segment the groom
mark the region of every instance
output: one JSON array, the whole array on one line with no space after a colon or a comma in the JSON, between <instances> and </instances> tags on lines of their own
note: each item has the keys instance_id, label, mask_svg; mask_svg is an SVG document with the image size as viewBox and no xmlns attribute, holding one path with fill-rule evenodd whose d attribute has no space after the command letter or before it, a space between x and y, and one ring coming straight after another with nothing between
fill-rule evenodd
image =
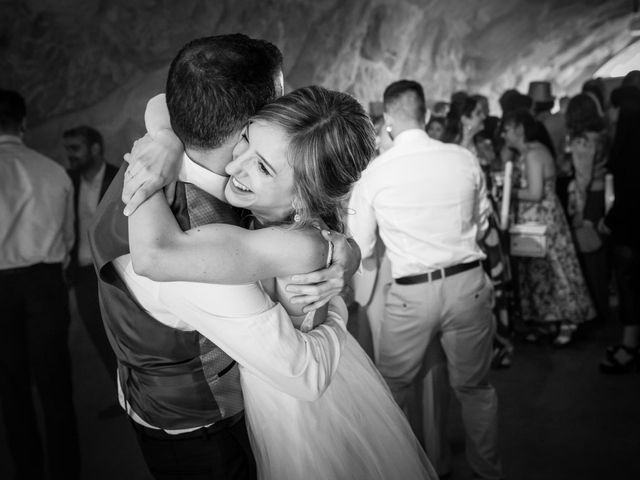
<instances>
[{"instance_id":1,"label":"groom","mask_svg":"<svg viewBox=\"0 0 640 480\"><path fill-rule=\"evenodd\" d=\"M124 171L122 167L98 209L90 237L95 264L98 272L102 314L108 336L118 360L119 397L134 426L143 455L154 477L161 479L252 479L256 474L245 425L237 361L280 390L308 400L316 399L327 386L337 365L345 338L346 308L342 302L332 300L326 322L307 335L293 329L289 316L279 304L249 318L229 316L228 307L210 299L223 298L225 289L236 292L245 287L183 282L158 283L136 274L132 269L127 238L127 222L120 199ZM256 110L276 96L278 88L274 79L281 79L281 54L272 44L240 35L223 35L195 40L186 45L172 62L168 76L166 94L173 128L185 147L181 177L173 209L182 228L186 229L209 223L228 223L240 225L239 212L205 192L213 184L226 180L221 176L243 125ZM263 292L246 287L247 302Z\"/></svg>"}]
</instances>

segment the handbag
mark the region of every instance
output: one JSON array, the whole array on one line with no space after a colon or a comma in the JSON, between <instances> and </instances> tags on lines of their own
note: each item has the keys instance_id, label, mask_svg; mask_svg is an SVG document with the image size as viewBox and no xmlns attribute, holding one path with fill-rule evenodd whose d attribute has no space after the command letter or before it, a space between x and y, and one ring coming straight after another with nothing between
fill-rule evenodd
<instances>
[{"instance_id":1,"label":"handbag","mask_svg":"<svg viewBox=\"0 0 640 480\"><path fill-rule=\"evenodd\" d=\"M579 227L575 227L573 230L576 246L579 252L584 253L591 253L600 249L603 243L599 234L591 221L584 221Z\"/></svg>"},{"instance_id":2,"label":"handbag","mask_svg":"<svg viewBox=\"0 0 640 480\"><path fill-rule=\"evenodd\" d=\"M547 226L543 224L535 222L528 222L513 225L509 230L510 238L510 254L514 256L541 258L545 257L547 253Z\"/></svg>"}]
</instances>

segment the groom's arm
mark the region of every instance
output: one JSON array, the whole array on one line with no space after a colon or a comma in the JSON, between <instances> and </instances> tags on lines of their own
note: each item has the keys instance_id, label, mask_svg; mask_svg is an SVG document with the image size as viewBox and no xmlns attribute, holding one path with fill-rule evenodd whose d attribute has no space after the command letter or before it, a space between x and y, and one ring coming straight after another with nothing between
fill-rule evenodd
<instances>
[{"instance_id":1,"label":"groom's arm","mask_svg":"<svg viewBox=\"0 0 640 480\"><path fill-rule=\"evenodd\" d=\"M244 312L242 316L219 315L220 310L219 285L181 282L170 282L160 284L159 295L164 307L182 319L221 348L241 365L277 389L302 400L313 400L321 396L328 386L339 362L342 348L346 339L346 321L348 313L344 303L339 297L330 302L326 322L306 334L294 328L284 308L279 303L258 312ZM243 305L265 304L262 298L265 294L257 288L246 288L242 295L261 295L259 299L243 298Z\"/></svg>"}]
</instances>

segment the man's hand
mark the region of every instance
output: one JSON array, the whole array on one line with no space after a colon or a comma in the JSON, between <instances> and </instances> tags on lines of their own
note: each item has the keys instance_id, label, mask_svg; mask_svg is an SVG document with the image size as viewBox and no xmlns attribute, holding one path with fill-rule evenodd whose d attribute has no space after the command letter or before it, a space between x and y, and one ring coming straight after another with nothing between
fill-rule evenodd
<instances>
[{"instance_id":1,"label":"man's hand","mask_svg":"<svg viewBox=\"0 0 640 480\"><path fill-rule=\"evenodd\" d=\"M123 213L127 216L134 212L141 204L155 192L177 180L181 164L181 159L183 151L182 143L169 131L162 133L153 138L148 134L135 142L130 154L125 154L124 159L130 164L125 173L125 181L121 200L127 205Z\"/></svg>"},{"instance_id":2,"label":"man's hand","mask_svg":"<svg viewBox=\"0 0 640 480\"><path fill-rule=\"evenodd\" d=\"M292 276L286 287L286 291L292 294L291 303L296 304L308 304L302 309L305 313L319 308L327 303L333 297L341 293L344 287L358 268L360 261L360 250L354 240L335 232L323 230L322 236L333 244L333 254L332 263L330 267L312 273Z\"/></svg>"}]
</instances>

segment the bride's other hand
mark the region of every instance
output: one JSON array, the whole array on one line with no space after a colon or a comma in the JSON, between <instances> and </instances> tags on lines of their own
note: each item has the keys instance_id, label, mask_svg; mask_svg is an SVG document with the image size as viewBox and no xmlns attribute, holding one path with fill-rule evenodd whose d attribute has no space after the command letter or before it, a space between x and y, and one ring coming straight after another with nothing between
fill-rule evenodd
<instances>
[{"instance_id":1,"label":"bride's other hand","mask_svg":"<svg viewBox=\"0 0 640 480\"><path fill-rule=\"evenodd\" d=\"M157 191L177 180L181 164L183 145L171 131L164 131L159 134L157 132L153 138L148 134L135 142L130 154L125 155L125 159L130 163L125 174L125 180L122 195L122 200L126 205L124 214L128 216L132 213L148 198Z\"/></svg>"},{"instance_id":2,"label":"bride's other hand","mask_svg":"<svg viewBox=\"0 0 640 480\"><path fill-rule=\"evenodd\" d=\"M302 310L306 313L319 308L328 303L331 298L340 294L359 266L361 257L359 248L354 240L338 233L323 230L322 235L333 244L332 264L327 268L306 274L295 275L290 278L290 282L286 285L286 290L291 296L290 300L292 304L307 304Z\"/></svg>"}]
</instances>

